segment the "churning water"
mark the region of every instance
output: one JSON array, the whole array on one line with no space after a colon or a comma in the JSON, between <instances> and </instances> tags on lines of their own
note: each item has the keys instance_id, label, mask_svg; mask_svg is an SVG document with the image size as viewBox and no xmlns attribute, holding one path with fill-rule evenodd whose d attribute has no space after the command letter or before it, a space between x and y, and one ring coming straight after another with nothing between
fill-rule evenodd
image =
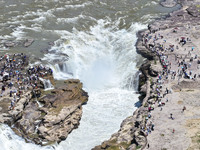
<instances>
[{"instance_id":1,"label":"churning water","mask_svg":"<svg viewBox=\"0 0 200 150\"><path fill-rule=\"evenodd\" d=\"M56 46L52 48L52 51L57 50L69 55L69 60L65 61L61 61L62 65L58 65L52 66L55 78L60 79L65 79L71 76L79 79L83 82L85 90L89 93L89 101L83 108L83 114L79 128L72 132L72 134L68 136L67 140L58 145L58 150L60 148L73 150L82 149L90 149L104 140L110 137L111 134L118 130L120 124L123 119L132 114L135 108L134 105L138 100L138 96L133 88L137 86L137 78L136 74L137 70L136 66L137 58L135 47L136 37L136 32L140 29L145 28L145 26L140 24L134 24L127 30L123 29L117 30L110 28L105 29L106 22L103 20L99 20L97 25L91 28L89 32L80 32L74 31L74 33L63 35L66 39L70 39L65 43L65 42L58 47ZM49 64L53 60L55 56L48 53L43 59L50 60ZM61 70L59 66L64 66Z\"/></svg>"},{"instance_id":2,"label":"churning water","mask_svg":"<svg viewBox=\"0 0 200 150\"><path fill-rule=\"evenodd\" d=\"M59 144L43 147L30 143L26 143L23 139L14 134L10 128L3 124L0 127L0 139L1 149L6 150L46 150L50 149L63 150L88 150L99 144L103 141L109 138L112 134L118 130L122 120L132 114L136 108L135 104L138 100L138 96L136 93L138 77L137 70L137 64L141 58L136 54L135 44L137 39L136 34L139 30L146 28L147 23L158 17L178 8L179 6L172 9L163 8L159 4L159 0L86 0L18 0L0 0L0 49L2 53L9 52L21 52L28 53L33 60L53 68L54 79L63 80L71 78L78 78L83 82L84 88L89 93L89 100L87 104L83 106L83 114L79 128L75 130L69 135L67 139ZM25 48L19 46L14 48L6 48L3 43L7 41L12 41L21 42L28 38L32 38L36 41L29 47ZM48 81L45 81L47 88L52 88ZM49 48L49 53L43 54L45 48ZM50 47L48 43L54 41L55 45Z\"/></svg>"}]
</instances>

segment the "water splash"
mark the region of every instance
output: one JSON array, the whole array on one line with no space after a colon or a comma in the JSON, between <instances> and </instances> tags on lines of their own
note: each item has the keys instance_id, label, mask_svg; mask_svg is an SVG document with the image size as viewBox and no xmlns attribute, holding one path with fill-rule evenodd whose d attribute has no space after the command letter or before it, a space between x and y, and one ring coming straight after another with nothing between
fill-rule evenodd
<instances>
[{"instance_id":1,"label":"water splash","mask_svg":"<svg viewBox=\"0 0 200 150\"><path fill-rule=\"evenodd\" d=\"M51 83L49 79L38 78L41 79L39 80L43 82L44 88L45 91L49 90L54 89L54 87Z\"/></svg>"},{"instance_id":2,"label":"water splash","mask_svg":"<svg viewBox=\"0 0 200 150\"><path fill-rule=\"evenodd\" d=\"M66 140L60 143L56 148L59 149L66 149L75 150L79 149L88 150L99 144L104 140L109 138L112 133L116 132L119 127L122 120L133 113L135 109L134 105L138 100L138 96L135 91L137 84L138 77L136 65L137 56L135 48L135 44L137 39L136 32L146 27L147 26L135 23L127 30L118 28L119 21L113 23L109 20L101 20L97 21L98 24L90 28L90 31L85 32L74 29L73 33L56 31L63 36L62 38L56 42L55 46L50 50L55 53L46 55L46 59L51 66L54 59L57 53L66 53L69 57L69 61L61 61L61 63L54 65L53 76L58 79L67 79L70 77L80 79L83 83L85 89L89 94L89 101L83 108L83 114L79 128L73 131Z\"/></svg>"}]
</instances>

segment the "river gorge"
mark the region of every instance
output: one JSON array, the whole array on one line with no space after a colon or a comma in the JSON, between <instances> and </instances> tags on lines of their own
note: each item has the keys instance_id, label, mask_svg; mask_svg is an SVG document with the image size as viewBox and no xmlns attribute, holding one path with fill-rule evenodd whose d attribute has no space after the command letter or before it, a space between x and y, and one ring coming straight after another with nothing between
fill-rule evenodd
<instances>
[{"instance_id":1,"label":"river gorge","mask_svg":"<svg viewBox=\"0 0 200 150\"><path fill-rule=\"evenodd\" d=\"M169 13L180 8L180 4L170 8L166 8L159 5L160 0L128 0L118 1L114 0L110 1L106 0L101 1L95 0L71 0L67 1L49 0L44 0L40 1L36 0L0 0L0 53L13 53L22 52L30 55L31 64L41 64L52 68L54 79L58 81L69 79L79 79L83 84L84 90L88 92L89 98L87 104L83 106L83 114L78 128L74 130L66 139L60 143L42 147L31 143L26 143L22 138L17 136L6 124L0 124L0 143L3 150L19 150L23 149L30 150L49 150L53 149L60 150L88 150L100 144L118 130L123 119L133 114L134 110L138 107L138 96L137 92L138 82L138 68L143 61L142 57L136 53L137 32L141 30L146 29L148 24L158 18L163 17ZM27 47L21 44L28 39L33 39L31 45ZM9 41L14 45L8 45Z\"/></svg>"}]
</instances>

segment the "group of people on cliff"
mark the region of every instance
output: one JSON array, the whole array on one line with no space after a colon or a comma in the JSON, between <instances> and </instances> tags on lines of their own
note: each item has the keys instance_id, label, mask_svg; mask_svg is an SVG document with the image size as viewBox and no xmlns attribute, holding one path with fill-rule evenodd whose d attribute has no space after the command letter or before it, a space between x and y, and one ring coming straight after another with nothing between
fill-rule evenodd
<instances>
[{"instance_id":1,"label":"group of people on cliff","mask_svg":"<svg viewBox=\"0 0 200 150\"><path fill-rule=\"evenodd\" d=\"M28 67L28 63L29 59L28 56L22 53L17 53L12 55L10 54L5 54L1 56L0 57L0 79L1 91L0 96L8 95L13 98L10 105L10 109L14 109L15 104L20 98L21 94L23 94L23 91L32 90L40 87L41 89L43 83L41 83L42 81L38 78L42 78L49 75L52 75L53 72L51 68L40 65L31 67Z\"/></svg>"},{"instance_id":2,"label":"group of people on cliff","mask_svg":"<svg viewBox=\"0 0 200 150\"><path fill-rule=\"evenodd\" d=\"M163 43L156 42L159 40L163 40L164 44L165 43L167 42L162 35L158 34L153 37L150 33L146 33L143 37L143 43L146 48L157 55L163 68L161 72L158 74L156 82L154 82L152 87L154 94L154 98L153 102L152 99L148 100L146 106L148 109L148 114L145 118L145 122L141 129L147 136L150 132L154 130L154 125L152 122L151 117L151 111L153 111L155 107L156 102L160 108L160 111L162 111L162 108L165 104L165 102L168 102L168 97L164 103L164 97L168 94L172 92L172 90L167 88L164 92L163 89L163 84L168 81L177 79L179 85L179 81L183 78L187 80L187 79L191 79L195 80L195 79L200 77L200 74L197 74L197 72L192 73L192 69L193 71L196 65L198 67L195 69L199 69L198 64L200 64L200 60L198 60L198 56L196 53L192 53L196 50L194 49L196 48L192 47L191 48L187 54L178 56L177 54L174 55L174 59L172 62L172 56L169 61L168 57L170 53L170 52L174 52L175 50L179 50L179 45L183 48L189 40L190 41L192 40L184 37L180 37L180 41L178 38L176 41L177 42L176 49L174 45L167 45L170 47L165 47ZM169 118L173 120L174 118L170 112L170 116ZM185 105L182 110L183 113L186 109ZM171 78L168 77L171 76ZM186 52L186 47L185 50ZM191 56L194 55L193 57Z\"/></svg>"},{"instance_id":3,"label":"group of people on cliff","mask_svg":"<svg viewBox=\"0 0 200 150\"><path fill-rule=\"evenodd\" d=\"M192 46L188 53L183 57L182 55L180 56L175 55L175 61L177 61L177 68L180 68L177 70L171 70L171 62L167 60L168 56L169 55L165 55L165 53L172 52L175 50L174 45L169 45L169 47L163 45L163 43L160 43L156 42L157 40L165 38L163 36L159 34L152 37L153 36L149 34L151 33L146 33L148 34L144 35L143 40L145 44L146 48L147 48L154 53L160 58L160 61L164 69L162 73L162 75L166 75L166 79L168 79L169 75L171 75L171 79L175 79L177 75L179 79L183 77L189 79L194 79L198 77L200 77L200 74L194 73L193 74L191 70L189 70L194 64L195 63L200 64L200 60L198 60L198 56L196 53L192 58L191 53L196 49ZM181 45L182 47L188 42L186 41L191 41L191 39L183 37L180 37L181 40L177 39L177 41L180 41L176 44L182 44ZM176 50L180 50L179 49L178 45L176 46ZM162 41L166 42L168 41L164 40ZM198 70L198 66L197 64L197 68ZM195 62L193 61L196 60ZM178 58L179 56L179 60Z\"/></svg>"}]
</instances>

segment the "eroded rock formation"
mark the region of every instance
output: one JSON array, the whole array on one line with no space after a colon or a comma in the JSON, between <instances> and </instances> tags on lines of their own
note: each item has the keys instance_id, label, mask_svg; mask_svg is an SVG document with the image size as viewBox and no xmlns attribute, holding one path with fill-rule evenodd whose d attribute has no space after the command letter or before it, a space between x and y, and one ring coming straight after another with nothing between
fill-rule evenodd
<instances>
[{"instance_id":1,"label":"eroded rock formation","mask_svg":"<svg viewBox=\"0 0 200 150\"><path fill-rule=\"evenodd\" d=\"M40 97L36 95L36 96L30 91L24 92L20 99L16 104L14 110L8 110L10 103L11 99L9 97L5 97L0 101L1 111L0 122L5 123L13 127L13 129L16 133L24 138L28 141L33 141L37 144L44 145L50 144L55 142L59 142L67 138L68 134L74 129L78 127L82 114L82 105L86 103L88 99L88 96L86 92L82 90L82 83L78 80L73 79L69 80L66 80L64 86L48 91L43 91ZM37 90L33 92L38 92Z\"/></svg>"}]
</instances>

